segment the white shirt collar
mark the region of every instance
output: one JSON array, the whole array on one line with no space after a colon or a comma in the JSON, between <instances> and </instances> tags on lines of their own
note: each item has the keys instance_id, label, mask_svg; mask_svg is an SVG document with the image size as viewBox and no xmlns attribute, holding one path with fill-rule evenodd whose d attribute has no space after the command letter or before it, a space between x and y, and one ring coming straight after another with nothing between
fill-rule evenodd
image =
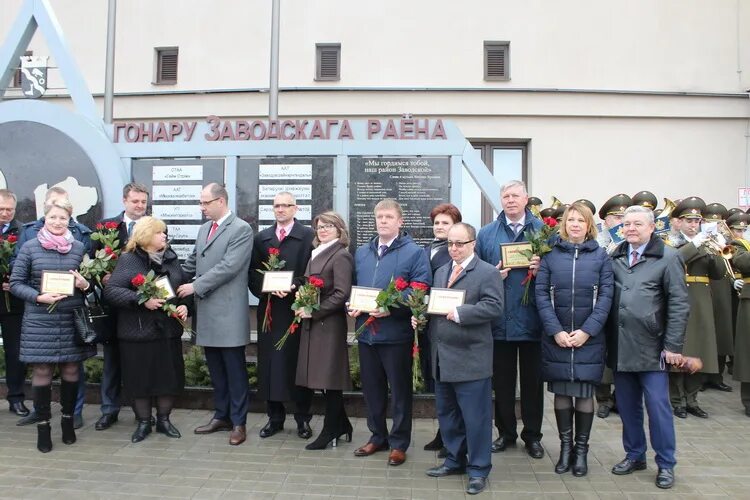
<instances>
[{"instance_id":1,"label":"white shirt collar","mask_svg":"<svg viewBox=\"0 0 750 500\"><path fill-rule=\"evenodd\" d=\"M221 226L224 223L231 213L231 211L227 211L227 213L222 217L219 220L215 221L217 225L217 226Z\"/></svg>"},{"instance_id":2,"label":"white shirt collar","mask_svg":"<svg viewBox=\"0 0 750 500\"><path fill-rule=\"evenodd\" d=\"M318 255L328 248L329 248L338 242L340 240L337 238L333 240L326 243L321 244L317 247L312 250L311 259L313 261L316 257Z\"/></svg>"},{"instance_id":3,"label":"white shirt collar","mask_svg":"<svg viewBox=\"0 0 750 500\"><path fill-rule=\"evenodd\" d=\"M398 235L386 242L383 242L379 237L378 242L378 247L385 245L385 246L390 247L395 240L396 239L398 238Z\"/></svg>"},{"instance_id":4,"label":"white shirt collar","mask_svg":"<svg viewBox=\"0 0 750 500\"><path fill-rule=\"evenodd\" d=\"M472 254L463 261L460 265L461 265L463 269L467 269L466 268L470 262L471 262L475 255L473 252ZM452 269L457 265L458 265L454 260L453 262Z\"/></svg>"},{"instance_id":5,"label":"white shirt collar","mask_svg":"<svg viewBox=\"0 0 750 500\"><path fill-rule=\"evenodd\" d=\"M515 221L515 223L520 224L522 228L525 224L525 211L523 215L516 223ZM509 219L506 214L505 218L507 226L511 226L511 224L514 224L514 222Z\"/></svg>"}]
</instances>

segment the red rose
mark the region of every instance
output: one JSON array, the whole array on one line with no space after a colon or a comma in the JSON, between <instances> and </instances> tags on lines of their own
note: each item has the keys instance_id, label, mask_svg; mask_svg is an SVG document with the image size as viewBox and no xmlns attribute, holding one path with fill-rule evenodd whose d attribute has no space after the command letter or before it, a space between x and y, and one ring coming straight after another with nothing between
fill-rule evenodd
<instances>
[{"instance_id":1,"label":"red rose","mask_svg":"<svg viewBox=\"0 0 750 500\"><path fill-rule=\"evenodd\" d=\"M280 254L280 250L279 249L274 247L270 247L268 250L269 255L278 255Z\"/></svg>"},{"instance_id":2,"label":"red rose","mask_svg":"<svg viewBox=\"0 0 750 500\"><path fill-rule=\"evenodd\" d=\"M401 277L397 277L395 281L395 288L399 291L403 291L407 288L409 287L409 282L408 282Z\"/></svg>"},{"instance_id":3,"label":"red rose","mask_svg":"<svg viewBox=\"0 0 750 500\"><path fill-rule=\"evenodd\" d=\"M558 223L556 219L552 217L545 217L543 220L544 224L550 227L556 227Z\"/></svg>"},{"instance_id":4,"label":"red rose","mask_svg":"<svg viewBox=\"0 0 750 500\"><path fill-rule=\"evenodd\" d=\"M412 358L416 358L420 355L419 354L420 349L416 343L412 345Z\"/></svg>"},{"instance_id":5,"label":"red rose","mask_svg":"<svg viewBox=\"0 0 750 500\"><path fill-rule=\"evenodd\" d=\"M109 246L105 246L104 250L106 255L113 255L114 253L113 249Z\"/></svg>"},{"instance_id":6,"label":"red rose","mask_svg":"<svg viewBox=\"0 0 750 500\"><path fill-rule=\"evenodd\" d=\"M106 222L105 224L105 228L111 230L116 229L118 228L118 224L114 222Z\"/></svg>"},{"instance_id":7,"label":"red rose","mask_svg":"<svg viewBox=\"0 0 750 500\"><path fill-rule=\"evenodd\" d=\"M117 254L113 253L112 255L111 253L111 260L116 260L118 258Z\"/></svg>"},{"instance_id":8,"label":"red rose","mask_svg":"<svg viewBox=\"0 0 750 500\"><path fill-rule=\"evenodd\" d=\"M104 229L104 225L101 223L97 223L95 227L97 229L95 230L100 230Z\"/></svg>"},{"instance_id":9,"label":"red rose","mask_svg":"<svg viewBox=\"0 0 750 500\"><path fill-rule=\"evenodd\" d=\"M324 286L324 282L321 278L312 276L314 277L309 277L309 284L317 288L321 288Z\"/></svg>"},{"instance_id":10,"label":"red rose","mask_svg":"<svg viewBox=\"0 0 750 500\"><path fill-rule=\"evenodd\" d=\"M289 332L290 334L294 334L298 328L300 323L294 322L290 325Z\"/></svg>"},{"instance_id":11,"label":"red rose","mask_svg":"<svg viewBox=\"0 0 750 500\"><path fill-rule=\"evenodd\" d=\"M137 287L138 287L144 284L146 280L143 274L139 273L131 280L131 284Z\"/></svg>"},{"instance_id":12,"label":"red rose","mask_svg":"<svg viewBox=\"0 0 750 500\"><path fill-rule=\"evenodd\" d=\"M15 235L12 235L12 234L7 237L7 241L10 243L16 243L18 239L19 238Z\"/></svg>"},{"instance_id":13,"label":"red rose","mask_svg":"<svg viewBox=\"0 0 750 500\"><path fill-rule=\"evenodd\" d=\"M419 290L427 291L430 287L424 283L420 282L411 282L409 285L412 289Z\"/></svg>"}]
</instances>

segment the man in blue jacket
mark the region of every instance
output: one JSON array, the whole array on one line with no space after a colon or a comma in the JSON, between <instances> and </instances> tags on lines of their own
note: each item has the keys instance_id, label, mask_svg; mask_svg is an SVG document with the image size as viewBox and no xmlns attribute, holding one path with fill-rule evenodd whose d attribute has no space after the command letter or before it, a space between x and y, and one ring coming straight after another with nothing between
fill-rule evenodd
<instances>
[{"instance_id":1,"label":"man in blue jacket","mask_svg":"<svg viewBox=\"0 0 750 500\"><path fill-rule=\"evenodd\" d=\"M368 414L367 419L368 427L372 434L368 442L353 453L357 456L367 456L390 447L389 465L397 466L404 463L411 436L412 424L412 345L414 333L410 323L411 311L406 307L401 306L384 312L369 313L376 318L377 330L367 327L358 338L362 388ZM408 235L400 232L403 225L403 213L400 205L396 200L388 198L379 202L374 209L378 236L355 252L355 285L383 289L387 287L391 280L400 277L409 282L420 282L431 285L431 274L430 263L424 251ZM387 395L390 387L393 423L389 434L386 423ZM366 315L357 310L350 310L350 316L357 318L356 324L359 328L368 319ZM410 293L408 288L403 293Z\"/></svg>"},{"instance_id":2,"label":"man in blue jacket","mask_svg":"<svg viewBox=\"0 0 750 500\"><path fill-rule=\"evenodd\" d=\"M500 452L514 444L518 436L516 428L515 403L516 374L520 370L521 413L524 426L521 435L529 455L540 460L545 454L540 441L542 437L541 428L543 416L543 386L541 378L541 324L538 316L532 285L527 305L523 305L522 301L528 268L503 269L500 248L502 244L526 241L525 231L538 231L544 224L527 209L528 194L523 181L513 180L501 187L501 201L503 210L496 220L482 228L478 234L476 252L481 259L497 267L502 277L505 298L503 315L493 322L493 388L495 392L495 423L500 435L493 443L492 452ZM539 257L533 257L530 270L535 273L540 261Z\"/></svg>"}]
</instances>

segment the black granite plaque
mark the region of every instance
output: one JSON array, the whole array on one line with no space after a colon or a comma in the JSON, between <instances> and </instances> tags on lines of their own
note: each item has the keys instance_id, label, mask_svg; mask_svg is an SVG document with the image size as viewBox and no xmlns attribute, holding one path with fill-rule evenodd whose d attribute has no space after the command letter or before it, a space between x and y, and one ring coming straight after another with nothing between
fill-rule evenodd
<instances>
[{"instance_id":1,"label":"black granite plaque","mask_svg":"<svg viewBox=\"0 0 750 500\"><path fill-rule=\"evenodd\" d=\"M310 225L313 217L333 208L333 157L274 157L272 158L240 158L238 163L237 184L238 199L237 204L237 215L252 225L254 231L262 230L274 223L273 208L273 198L279 191L288 191L295 195L298 207L296 218L305 225Z\"/></svg>"},{"instance_id":2,"label":"black granite plaque","mask_svg":"<svg viewBox=\"0 0 750 500\"><path fill-rule=\"evenodd\" d=\"M434 206L449 201L450 161L448 157L350 157L349 206L349 221L352 245L352 250L367 243L376 233L373 209L380 200L388 197L396 199L401 205L404 212L404 228L420 246L433 240L432 225L429 215Z\"/></svg>"},{"instance_id":3,"label":"black granite plaque","mask_svg":"<svg viewBox=\"0 0 750 500\"><path fill-rule=\"evenodd\" d=\"M169 160L139 159L132 162L132 179L147 186L150 194L149 199L150 208L148 212L161 219L167 224L170 244L183 261L193 250L196 235L199 227L205 221L200 211L199 198L203 186L213 182L224 184L224 159L179 159Z\"/></svg>"}]
</instances>

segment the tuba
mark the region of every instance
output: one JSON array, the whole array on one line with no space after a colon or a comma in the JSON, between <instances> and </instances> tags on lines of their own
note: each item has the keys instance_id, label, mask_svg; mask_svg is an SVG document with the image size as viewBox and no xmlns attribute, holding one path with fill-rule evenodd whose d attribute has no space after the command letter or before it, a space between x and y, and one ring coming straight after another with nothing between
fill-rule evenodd
<instances>
[{"instance_id":1,"label":"tuba","mask_svg":"<svg viewBox=\"0 0 750 500\"><path fill-rule=\"evenodd\" d=\"M664 199L665 205L662 211L659 215L660 218L669 217L672 211L676 208L676 204L671 200L665 197Z\"/></svg>"},{"instance_id":2,"label":"tuba","mask_svg":"<svg viewBox=\"0 0 750 500\"><path fill-rule=\"evenodd\" d=\"M557 209L564 205L559 199L554 196L552 196L552 203L550 208Z\"/></svg>"}]
</instances>

